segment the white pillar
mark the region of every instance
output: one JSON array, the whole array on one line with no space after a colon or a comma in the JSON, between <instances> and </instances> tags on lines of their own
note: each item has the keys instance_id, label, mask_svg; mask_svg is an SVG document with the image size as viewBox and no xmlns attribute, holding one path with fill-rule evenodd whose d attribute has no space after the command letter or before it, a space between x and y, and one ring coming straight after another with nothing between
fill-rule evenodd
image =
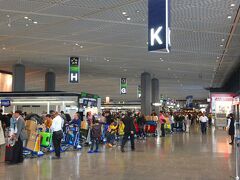
<instances>
[{"instance_id":1,"label":"white pillar","mask_svg":"<svg viewBox=\"0 0 240 180\"><path fill-rule=\"evenodd\" d=\"M48 102L47 105L47 114L51 113L50 112L50 102Z\"/></svg>"},{"instance_id":2,"label":"white pillar","mask_svg":"<svg viewBox=\"0 0 240 180\"><path fill-rule=\"evenodd\" d=\"M16 110L16 106L14 104L13 109L13 114Z\"/></svg>"}]
</instances>

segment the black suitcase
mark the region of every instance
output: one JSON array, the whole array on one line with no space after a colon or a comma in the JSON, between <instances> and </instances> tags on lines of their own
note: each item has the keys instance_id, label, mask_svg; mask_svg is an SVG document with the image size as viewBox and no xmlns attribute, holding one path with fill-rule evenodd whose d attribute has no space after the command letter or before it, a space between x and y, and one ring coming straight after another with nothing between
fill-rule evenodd
<instances>
[{"instance_id":1,"label":"black suitcase","mask_svg":"<svg viewBox=\"0 0 240 180\"><path fill-rule=\"evenodd\" d=\"M6 161L10 161L10 163L13 159L13 147L9 145L6 146L5 160Z\"/></svg>"}]
</instances>

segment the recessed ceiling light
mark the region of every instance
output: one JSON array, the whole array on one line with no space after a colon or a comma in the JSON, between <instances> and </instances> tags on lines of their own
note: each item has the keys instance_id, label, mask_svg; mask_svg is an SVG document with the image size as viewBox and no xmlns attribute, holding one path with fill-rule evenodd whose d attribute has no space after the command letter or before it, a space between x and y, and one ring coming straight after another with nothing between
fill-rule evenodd
<instances>
[{"instance_id":1,"label":"recessed ceiling light","mask_svg":"<svg viewBox=\"0 0 240 180\"><path fill-rule=\"evenodd\" d=\"M124 11L121 13L124 15L128 14Z\"/></svg>"},{"instance_id":2,"label":"recessed ceiling light","mask_svg":"<svg viewBox=\"0 0 240 180\"><path fill-rule=\"evenodd\" d=\"M219 59L219 56L216 58Z\"/></svg>"},{"instance_id":3,"label":"recessed ceiling light","mask_svg":"<svg viewBox=\"0 0 240 180\"><path fill-rule=\"evenodd\" d=\"M127 20L130 21L132 19L129 17L127 17Z\"/></svg>"},{"instance_id":4,"label":"recessed ceiling light","mask_svg":"<svg viewBox=\"0 0 240 180\"><path fill-rule=\"evenodd\" d=\"M27 15L26 17L25 15L24 19L28 19Z\"/></svg>"},{"instance_id":5,"label":"recessed ceiling light","mask_svg":"<svg viewBox=\"0 0 240 180\"><path fill-rule=\"evenodd\" d=\"M83 47L81 44L80 48L82 49Z\"/></svg>"},{"instance_id":6,"label":"recessed ceiling light","mask_svg":"<svg viewBox=\"0 0 240 180\"><path fill-rule=\"evenodd\" d=\"M220 47L223 47L223 44L221 44Z\"/></svg>"},{"instance_id":7,"label":"recessed ceiling light","mask_svg":"<svg viewBox=\"0 0 240 180\"><path fill-rule=\"evenodd\" d=\"M25 26L28 27L30 25L26 24Z\"/></svg>"},{"instance_id":8,"label":"recessed ceiling light","mask_svg":"<svg viewBox=\"0 0 240 180\"><path fill-rule=\"evenodd\" d=\"M226 17L229 19L230 19L233 17L231 16Z\"/></svg>"},{"instance_id":9,"label":"recessed ceiling light","mask_svg":"<svg viewBox=\"0 0 240 180\"><path fill-rule=\"evenodd\" d=\"M223 42L226 40L223 38L222 41Z\"/></svg>"},{"instance_id":10,"label":"recessed ceiling light","mask_svg":"<svg viewBox=\"0 0 240 180\"><path fill-rule=\"evenodd\" d=\"M3 47L2 50L6 50L6 47Z\"/></svg>"},{"instance_id":11,"label":"recessed ceiling light","mask_svg":"<svg viewBox=\"0 0 240 180\"><path fill-rule=\"evenodd\" d=\"M74 44L77 46L79 46L79 44L77 43Z\"/></svg>"},{"instance_id":12,"label":"recessed ceiling light","mask_svg":"<svg viewBox=\"0 0 240 180\"><path fill-rule=\"evenodd\" d=\"M29 21L32 21L32 19L28 18Z\"/></svg>"},{"instance_id":13,"label":"recessed ceiling light","mask_svg":"<svg viewBox=\"0 0 240 180\"><path fill-rule=\"evenodd\" d=\"M137 10L135 11L138 13L141 11Z\"/></svg>"},{"instance_id":14,"label":"recessed ceiling light","mask_svg":"<svg viewBox=\"0 0 240 180\"><path fill-rule=\"evenodd\" d=\"M234 7L235 7L235 4L233 3L229 6Z\"/></svg>"},{"instance_id":15,"label":"recessed ceiling light","mask_svg":"<svg viewBox=\"0 0 240 180\"><path fill-rule=\"evenodd\" d=\"M9 15L5 15L9 18L11 16Z\"/></svg>"},{"instance_id":16,"label":"recessed ceiling light","mask_svg":"<svg viewBox=\"0 0 240 180\"><path fill-rule=\"evenodd\" d=\"M161 62L164 62L163 58L162 60L161 58Z\"/></svg>"},{"instance_id":17,"label":"recessed ceiling light","mask_svg":"<svg viewBox=\"0 0 240 180\"><path fill-rule=\"evenodd\" d=\"M12 24L8 23L8 27L11 27L11 25Z\"/></svg>"},{"instance_id":18,"label":"recessed ceiling light","mask_svg":"<svg viewBox=\"0 0 240 180\"><path fill-rule=\"evenodd\" d=\"M35 24L38 24L38 22L36 21L32 22Z\"/></svg>"}]
</instances>

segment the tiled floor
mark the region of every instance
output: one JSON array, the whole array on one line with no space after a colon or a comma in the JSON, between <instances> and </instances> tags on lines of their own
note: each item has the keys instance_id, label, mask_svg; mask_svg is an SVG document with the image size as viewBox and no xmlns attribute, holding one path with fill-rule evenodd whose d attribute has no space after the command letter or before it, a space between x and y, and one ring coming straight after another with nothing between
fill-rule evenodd
<instances>
[{"instance_id":1,"label":"tiled floor","mask_svg":"<svg viewBox=\"0 0 240 180\"><path fill-rule=\"evenodd\" d=\"M48 155L37 159L26 159L22 165L12 165L0 164L0 179L9 180L46 180L50 179L63 180L70 180L74 179L89 180L226 180L231 179L230 176L234 176L235 168L235 150L228 143L229 140L226 132L222 130L209 130L208 135L202 136L197 129L189 134L181 133L168 136L164 138L149 138L145 141L136 141L136 152L131 152L128 145L126 153L121 153L119 147L111 149L101 147L101 153L97 154L87 154L87 147L79 152L66 152L62 154L62 159L58 160L52 160Z\"/></svg>"}]
</instances>

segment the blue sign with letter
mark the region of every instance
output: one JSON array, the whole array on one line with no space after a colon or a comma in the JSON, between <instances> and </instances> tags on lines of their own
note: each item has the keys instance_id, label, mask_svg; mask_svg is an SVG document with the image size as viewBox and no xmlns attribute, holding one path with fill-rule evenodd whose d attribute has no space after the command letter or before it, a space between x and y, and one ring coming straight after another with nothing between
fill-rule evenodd
<instances>
[{"instance_id":1,"label":"blue sign with letter","mask_svg":"<svg viewBox=\"0 0 240 180\"><path fill-rule=\"evenodd\" d=\"M9 100L1 100L1 106L3 107L7 107L11 106L11 101Z\"/></svg>"},{"instance_id":2,"label":"blue sign with letter","mask_svg":"<svg viewBox=\"0 0 240 180\"><path fill-rule=\"evenodd\" d=\"M170 50L170 33L169 24L170 18L169 20L170 7L169 2L171 0L148 0L148 51L159 52L157 51L164 52L169 52Z\"/></svg>"}]
</instances>

